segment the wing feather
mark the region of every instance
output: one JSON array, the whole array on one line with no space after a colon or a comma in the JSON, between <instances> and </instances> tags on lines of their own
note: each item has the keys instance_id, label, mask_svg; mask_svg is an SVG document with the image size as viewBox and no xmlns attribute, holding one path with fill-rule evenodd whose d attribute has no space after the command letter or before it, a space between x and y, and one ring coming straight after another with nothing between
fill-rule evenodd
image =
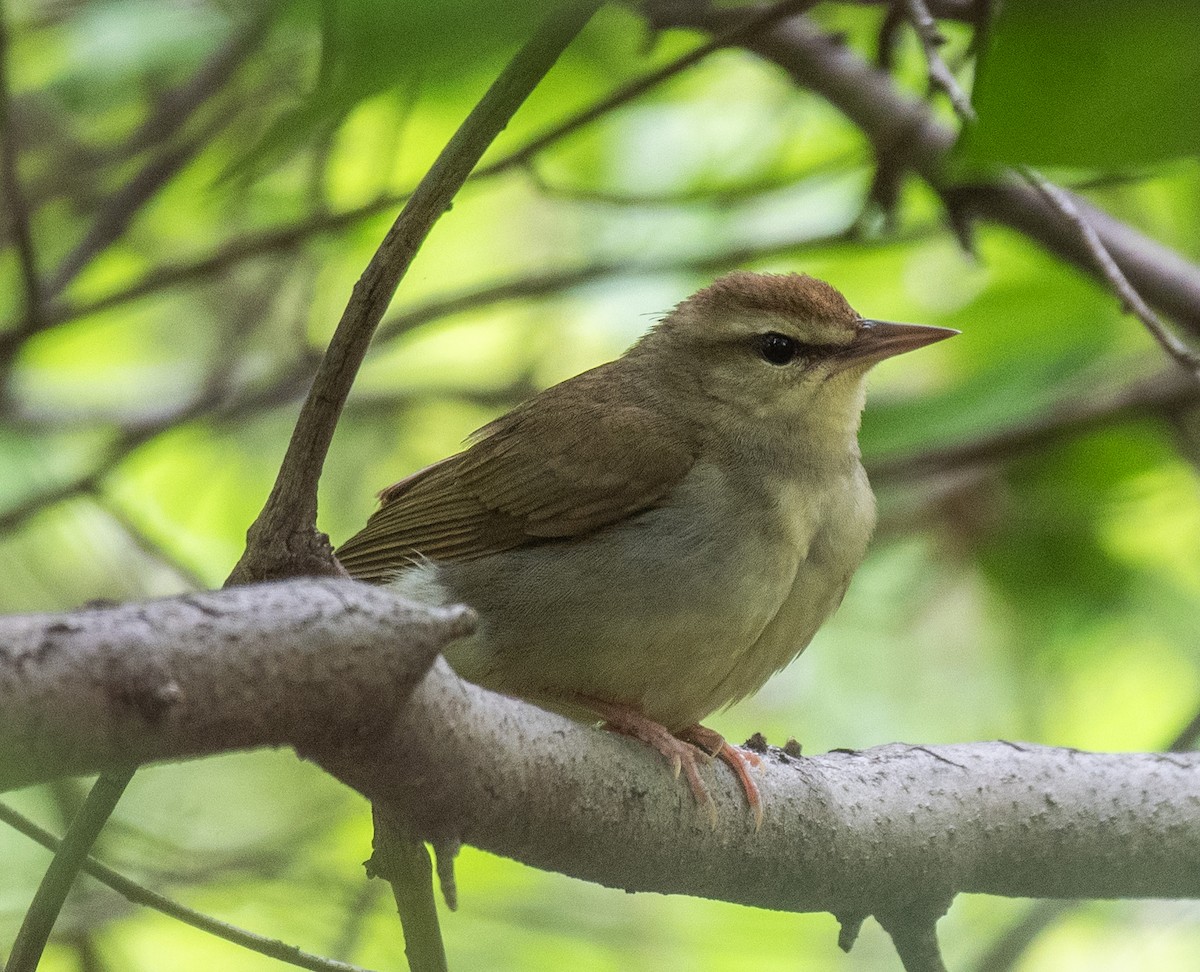
<instances>
[{"instance_id":1,"label":"wing feather","mask_svg":"<svg viewBox=\"0 0 1200 972\"><path fill-rule=\"evenodd\" d=\"M446 561L468 560L526 545L589 533L658 503L689 472L698 450L695 436L643 401L636 384L608 371L610 364L554 387L480 430L466 450L432 465L381 491L381 506L363 529L336 551L340 561L354 577L384 583L399 570L423 559Z\"/></svg>"}]
</instances>

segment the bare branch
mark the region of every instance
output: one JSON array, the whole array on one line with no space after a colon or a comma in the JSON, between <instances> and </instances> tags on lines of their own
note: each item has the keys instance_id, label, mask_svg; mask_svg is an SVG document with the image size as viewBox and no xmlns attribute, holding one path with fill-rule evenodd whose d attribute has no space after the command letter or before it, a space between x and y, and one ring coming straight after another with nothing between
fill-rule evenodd
<instances>
[{"instance_id":1,"label":"bare branch","mask_svg":"<svg viewBox=\"0 0 1200 972\"><path fill-rule=\"evenodd\" d=\"M1078 909L1080 903L1075 900L1051 900L1039 901L1030 906L1025 913L999 935L972 967L972 972L1006 972L1015 967L1020 958L1037 937L1060 920ZM1200 738L1200 707L1192 718L1179 730L1166 747L1168 752L1185 752L1194 748Z\"/></svg>"},{"instance_id":2,"label":"bare branch","mask_svg":"<svg viewBox=\"0 0 1200 972\"><path fill-rule=\"evenodd\" d=\"M339 415L371 339L398 286L433 225L445 211L481 156L600 4L601 0L576 0L553 10L535 36L520 50L467 117L413 193L358 282L328 348L302 410L275 483L264 508L248 532L247 549L228 582L240 583L277 577L340 572L326 537L316 532L317 485Z\"/></svg>"},{"instance_id":3,"label":"bare branch","mask_svg":"<svg viewBox=\"0 0 1200 972\"><path fill-rule=\"evenodd\" d=\"M424 842L410 833L405 822L378 806L373 806L374 839L372 855L366 865L368 876L382 878L391 885L404 934L406 956L410 972L448 972L446 958L433 891L431 860Z\"/></svg>"},{"instance_id":4,"label":"bare branch","mask_svg":"<svg viewBox=\"0 0 1200 972\"><path fill-rule=\"evenodd\" d=\"M909 913L915 887L941 904L959 891L1033 897L1200 896L1200 754L1100 754L1006 743L930 747L898 745L798 759L770 749L756 777L767 807L762 829L756 830L736 780L720 763L704 769L719 813L715 830L657 756L638 744L462 682L440 661L408 692L444 639L464 632L465 616L406 605L382 590L346 582L312 579L48 617L12 618L0 621L0 708L0 778L9 786L134 762L169 759L251 745L291 743L424 836L462 839L488 850L611 886L708 897L775 909L881 916L885 922Z\"/></svg>"},{"instance_id":5,"label":"bare branch","mask_svg":"<svg viewBox=\"0 0 1200 972\"><path fill-rule=\"evenodd\" d=\"M410 604L381 589L347 581L311 580L185 595L147 603L81 611L66 615L29 615L0 619L0 789L10 789L57 776L82 774L155 759L301 741L314 745L344 744L371 731L380 732L444 643L469 631L472 616L463 609L436 609Z\"/></svg>"},{"instance_id":6,"label":"bare branch","mask_svg":"<svg viewBox=\"0 0 1200 972\"><path fill-rule=\"evenodd\" d=\"M1136 291L1112 257L1099 235L1074 203L1069 193L1052 184L1032 169L1024 168L1022 174L1059 212L1075 226L1104 278L1121 301L1124 310L1133 314L1140 320L1166 353L1200 380L1200 354L1189 347L1172 332Z\"/></svg>"},{"instance_id":7,"label":"bare branch","mask_svg":"<svg viewBox=\"0 0 1200 972\"><path fill-rule=\"evenodd\" d=\"M1200 796L1200 755L1103 754L1003 743L932 747L893 746L795 759L773 749L756 776L767 810L758 832L737 783L723 767L708 768L706 781L720 811L715 829L652 751L460 681L440 661L412 695L393 727L391 743L333 757L309 750L308 755L369 797L399 811L425 837L456 837L490 851L613 887L695 895L783 910L824 910L840 915L890 913L912 898L914 888L1024 896L1193 896L1200 893L1200 822L1193 809Z\"/></svg>"},{"instance_id":8,"label":"bare branch","mask_svg":"<svg viewBox=\"0 0 1200 972\"><path fill-rule=\"evenodd\" d=\"M949 99L959 117L965 121L975 121L976 115L968 97L963 91L953 73L941 56L939 48L945 41L924 0L903 0L908 16L921 43L927 64L931 85L943 91Z\"/></svg>"}]
</instances>

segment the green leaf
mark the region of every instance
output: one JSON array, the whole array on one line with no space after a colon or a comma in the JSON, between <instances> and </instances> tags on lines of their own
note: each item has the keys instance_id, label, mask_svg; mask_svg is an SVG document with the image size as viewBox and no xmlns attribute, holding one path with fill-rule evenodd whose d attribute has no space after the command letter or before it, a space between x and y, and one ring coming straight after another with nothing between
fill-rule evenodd
<instances>
[{"instance_id":1,"label":"green leaf","mask_svg":"<svg viewBox=\"0 0 1200 972\"><path fill-rule=\"evenodd\" d=\"M1200 58L1195 41L1200 34L1200 4L1193 0L1148 0L1135 4L1106 0L1082 3L1011 0L1004 5L981 64L973 97L980 121L964 138L964 159L971 164L1001 163L1110 169L1136 166L1200 152Z\"/></svg>"}]
</instances>

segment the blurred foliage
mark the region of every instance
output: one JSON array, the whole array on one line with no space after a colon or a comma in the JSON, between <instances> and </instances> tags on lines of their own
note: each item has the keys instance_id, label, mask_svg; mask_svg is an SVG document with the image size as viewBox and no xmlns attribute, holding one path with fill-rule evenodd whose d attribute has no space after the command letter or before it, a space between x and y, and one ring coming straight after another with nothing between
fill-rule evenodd
<instances>
[{"instance_id":1,"label":"blurred foliage","mask_svg":"<svg viewBox=\"0 0 1200 972\"><path fill-rule=\"evenodd\" d=\"M1000 738L1135 750L1165 745L1200 705L1195 611L1200 594L1200 509L1196 407L1135 408L964 460L889 466L889 461L1054 422L1170 367L1110 294L1009 231L980 227L977 260L959 251L928 188L906 182L888 232L857 232L871 180L871 149L856 129L773 67L728 49L514 167L469 184L406 278L338 431L322 486L321 525L338 542L362 525L377 489L456 448L464 436L527 393L616 355L659 314L726 267L805 271L835 282L865 315L961 327L962 338L878 368L861 438L880 493L881 533L841 610L799 662L712 725L733 738L799 736L807 749ZM9 125L44 294L31 317L13 235L0 251L0 479L0 611L67 609L94 598L138 598L222 583L270 486L314 362L389 218L544 5L317 0L235 5L219 0L7 0ZM191 904L273 936L374 967L401 967L403 946L387 895L362 880L370 824L362 802L287 754L257 753L139 772L98 852L107 861ZM1142 164L1195 151L1194 56L1194 31L1161 27L1173 4L1074 6L1008 2L980 77L978 156L1068 165L1098 204L1194 259L1200 258L1200 168L1194 159ZM624 895L466 850L459 871L461 909L444 923L455 969L895 969L884 934L870 924L849 960L839 954L831 917L768 914L705 901ZM493 163L565 117L694 46L695 36L652 35L634 12L610 6L596 18L486 157ZM267 968L268 962L130 905L84 879L44 968L74 969L93 946L106 968ZM1093 904L1042 934L1020 969L1191 969L1200 939L1194 904ZM959 902L941 925L950 967L967 968L1021 904L973 897ZM0 943L10 941L47 856L7 830L0 835ZM813 16L869 57L885 13L880 7L821 5ZM51 788L18 794L16 803L58 830L72 794ZM902 31L895 75L916 96L925 86L920 47ZM949 23L947 59L969 59L969 30ZM454 297L451 312L424 311Z\"/></svg>"},{"instance_id":2,"label":"blurred foliage","mask_svg":"<svg viewBox=\"0 0 1200 972\"><path fill-rule=\"evenodd\" d=\"M982 60L974 94L980 122L968 139L968 158L976 161L1117 170L1200 153L1200 64L1194 39L1200 30L1200 4L1193 0L1145 0L1135 5L1108 0L1080 4L1038 0L1006 0L999 12L992 39Z\"/></svg>"}]
</instances>

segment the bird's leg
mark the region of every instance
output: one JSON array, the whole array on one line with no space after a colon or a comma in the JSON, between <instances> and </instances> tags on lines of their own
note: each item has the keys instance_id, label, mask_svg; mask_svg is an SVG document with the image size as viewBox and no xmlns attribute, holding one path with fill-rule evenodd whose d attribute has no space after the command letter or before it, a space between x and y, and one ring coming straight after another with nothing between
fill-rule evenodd
<instances>
[{"instance_id":1,"label":"bird's leg","mask_svg":"<svg viewBox=\"0 0 1200 972\"><path fill-rule=\"evenodd\" d=\"M717 732L701 725L696 724L677 731L676 737L720 759L730 766L742 787L755 819L756 830L762 826L763 808L761 794L750 774L750 768L761 766L762 760L756 753L730 744Z\"/></svg>"},{"instance_id":2,"label":"bird's leg","mask_svg":"<svg viewBox=\"0 0 1200 972\"><path fill-rule=\"evenodd\" d=\"M750 769L762 765L758 754L731 745L718 733L699 724L689 726L674 733L632 707L579 695L577 700L604 720L605 728L637 739L653 747L670 761L675 777L683 770L696 801L707 810L712 824L716 823L716 809L708 790L699 774L698 760L710 761L714 756L729 765L745 793L749 807L754 815L756 830L762 825L763 807L760 791L750 774Z\"/></svg>"},{"instance_id":3,"label":"bird's leg","mask_svg":"<svg viewBox=\"0 0 1200 972\"><path fill-rule=\"evenodd\" d=\"M715 827L717 818L715 805L699 773L698 761L710 761L713 755L689 741L676 736L662 725L647 717L635 708L580 695L576 700L603 719L605 729L637 739L654 748L669 761L676 779L683 771L696 802L707 811L711 824Z\"/></svg>"}]
</instances>

